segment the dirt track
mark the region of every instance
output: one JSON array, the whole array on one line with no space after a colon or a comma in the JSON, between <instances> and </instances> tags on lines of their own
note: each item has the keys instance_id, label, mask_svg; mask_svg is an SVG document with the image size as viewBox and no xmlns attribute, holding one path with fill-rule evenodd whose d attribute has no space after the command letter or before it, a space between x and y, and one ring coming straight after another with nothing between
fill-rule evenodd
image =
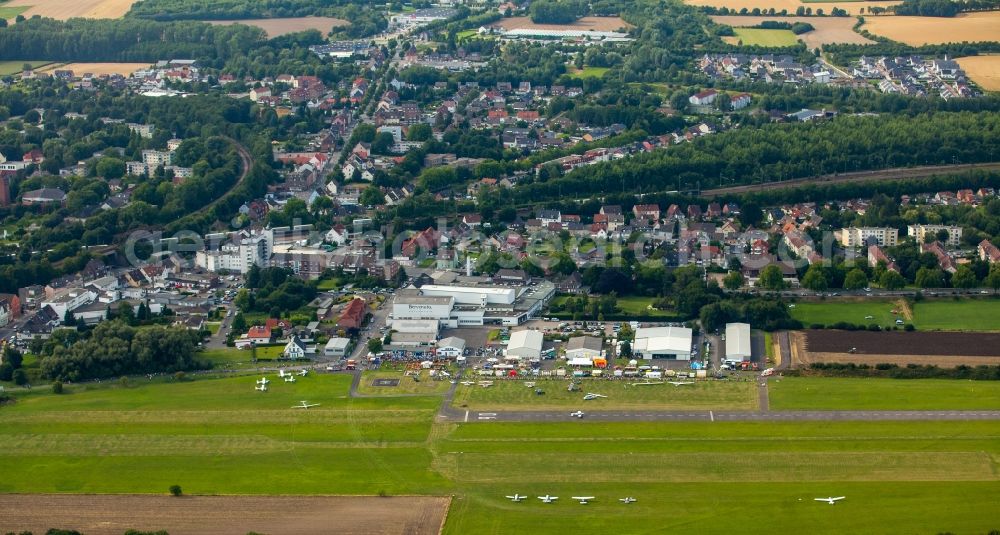
<instances>
[{"instance_id":1,"label":"dirt track","mask_svg":"<svg viewBox=\"0 0 1000 535\"><path fill-rule=\"evenodd\" d=\"M816 330L790 333L794 366L802 366L817 362L830 362L864 364L872 365L881 363L935 365L943 367L987 365L1000 365L1000 334L989 333L913 332L887 332ZM850 348L856 348L856 353L849 353Z\"/></svg>"},{"instance_id":2,"label":"dirt track","mask_svg":"<svg viewBox=\"0 0 1000 535\"><path fill-rule=\"evenodd\" d=\"M195 534L228 534L243 535L250 531L288 535L327 533L342 535L398 534L417 535L435 535L440 532L450 499L442 497L338 497L292 496L259 497L247 496L203 496L179 497L144 495L0 495L0 532L31 530L35 533L43 533L50 528L76 529L87 535L119 535L129 529L148 530L165 530L172 535Z\"/></svg>"}]
</instances>

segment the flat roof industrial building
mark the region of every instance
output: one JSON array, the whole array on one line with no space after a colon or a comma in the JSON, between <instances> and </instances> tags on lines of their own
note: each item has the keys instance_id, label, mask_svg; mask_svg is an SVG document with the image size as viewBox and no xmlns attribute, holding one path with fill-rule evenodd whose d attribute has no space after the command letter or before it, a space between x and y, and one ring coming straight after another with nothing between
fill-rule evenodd
<instances>
[{"instance_id":1,"label":"flat roof industrial building","mask_svg":"<svg viewBox=\"0 0 1000 535\"><path fill-rule=\"evenodd\" d=\"M725 356L724 361L727 363L739 363L750 360L751 354L751 346L750 325L746 323L727 323L725 331Z\"/></svg>"},{"instance_id":2,"label":"flat roof industrial building","mask_svg":"<svg viewBox=\"0 0 1000 535\"><path fill-rule=\"evenodd\" d=\"M691 329L682 327L656 327L654 328L640 328L636 330L633 348L633 353L636 357L648 360L656 358L671 360L691 360L693 334Z\"/></svg>"}]
</instances>

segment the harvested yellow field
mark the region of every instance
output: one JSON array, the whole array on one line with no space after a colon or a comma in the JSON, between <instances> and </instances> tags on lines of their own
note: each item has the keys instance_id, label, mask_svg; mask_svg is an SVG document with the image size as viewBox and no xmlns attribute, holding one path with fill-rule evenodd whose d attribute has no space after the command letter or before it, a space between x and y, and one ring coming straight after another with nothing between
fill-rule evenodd
<instances>
[{"instance_id":1,"label":"harvested yellow field","mask_svg":"<svg viewBox=\"0 0 1000 535\"><path fill-rule=\"evenodd\" d=\"M335 27L350 24L345 20L328 17L299 17L295 18L253 19L218 21L203 21L215 25L243 24L258 27L264 30L269 38L312 29L319 30L325 37Z\"/></svg>"},{"instance_id":2,"label":"harvested yellow field","mask_svg":"<svg viewBox=\"0 0 1000 535\"><path fill-rule=\"evenodd\" d=\"M779 19L773 16L731 16L711 16L714 22L735 27L751 27L769 20L778 20L789 23L806 22L814 26L815 30L798 35L797 38L805 43L810 50L825 44L843 43L852 44L871 44L872 41L853 31L853 26L857 20L849 17L783 17Z\"/></svg>"},{"instance_id":3,"label":"harvested yellow field","mask_svg":"<svg viewBox=\"0 0 1000 535\"><path fill-rule=\"evenodd\" d=\"M798 0L684 0L688 5L707 6L713 6L719 8L726 7L737 10L744 8L751 10L755 8L766 10L772 8L779 12L784 8L790 14L794 14L798 7L812 8L814 12L818 9L823 9L825 13L829 13L834 7L842 9L853 15L858 14L863 7L866 14L869 7L888 7L899 3L899 1L887 1L825 2L802 2ZM853 25L854 20L851 19Z\"/></svg>"},{"instance_id":4,"label":"harvested yellow field","mask_svg":"<svg viewBox=\"0 0 1000 535\"><path fill-rule=\"evenodd\" d=\"M138 70L146 69L150 67L150 63L72 63L68 64L53 64L48 66L39 72L50 72L56 70L71 70L77 77L87 73L97 76L105 74L118 74L127 76Z\"/></svg>"},{"instance_id":5,"label":"harvested yellow field","mask_svg":"<svg viewBox=\"0 0 1000 535\"><path fill-rule=\"evenodd\" d=\"M627 28L631 26L619 17L583 17L570 24L537 24L531 21L530 17L512 17L502 19L493 25L495 27L500 27L506 30L521 29L544 30L554 30L615 31L622 28Z\"/></svg>"},{"instance_id":6,"label":"harvested yellow field","mask_svg":"<svg viewBox=\"0 0 1000 535\"><path fill-rule=\"evenodd\" d=\"M27 18L36 15L62 20L79 17L96 19L105 18L112 19L122 17L131 7L136 0L11 0L4 5L9 7L24 6L31 6L22 14Z\"/></svg>"},{"instance_id":7,"label":"harvested yellow field","mask_svg":"<svg viewBox=\"0 0 1000 535\"><path fill-rule=\"evenodd\" d=\"M864 28L873 34L881 36L913 46L959 42L1000 41L1000 11L961 14L953 18L901 16L883 16L866 18Z\"/></svg>"},{"instance_id":8,"label":"harvested yellow field","mask_svg":"<svg viewBox=\"0 0 1000 535\"><path fill-rule=\"evenodd\" d=\"M983 89L989 91L1000 91L1000 56L975 56L960 58L956 59L970 79L980 86Z\"/></svg>"}]
</instances>

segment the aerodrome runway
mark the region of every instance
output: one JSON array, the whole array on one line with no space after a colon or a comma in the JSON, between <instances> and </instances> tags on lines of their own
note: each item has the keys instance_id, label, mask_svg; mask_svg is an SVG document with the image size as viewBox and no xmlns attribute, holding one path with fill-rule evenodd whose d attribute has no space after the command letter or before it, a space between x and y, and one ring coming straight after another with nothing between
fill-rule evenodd
<instances>
[{"instance_id":1,"label":"aerodrome runway","mask_svg":"<svg viewBox=\"0 0 1000 535\"><path fill-rule=\"evenodd\" d=\"M582 418L573 417L569 409L562 411L467 411L451 408L441 410L440 416L448 421L467 422L537 422L584 421L621 422L635 421L648 422L681 421L736 422L759 421L872 421L917 420L959 421L970 420L1000 420L1000 411L766 411L620 411L585 411Z\"/></svg>"}]
</instances>

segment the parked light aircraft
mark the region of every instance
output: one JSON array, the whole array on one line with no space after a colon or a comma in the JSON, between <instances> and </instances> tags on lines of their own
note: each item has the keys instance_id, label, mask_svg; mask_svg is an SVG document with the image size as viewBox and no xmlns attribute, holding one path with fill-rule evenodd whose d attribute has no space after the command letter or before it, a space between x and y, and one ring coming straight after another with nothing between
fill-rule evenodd
<instances>
[{"instance_id":1,"label":"parked light aircraft","mask_svg":"<svg viewBox=\"0 0 1000 535\"><path fill-rule=\"evenodd\" d=\"M583 400L592 400L600 398L607 398L607 396L599 394L593 393L588 393L584 396Z\"/></svg>"},{"instance_id":2,"label":"parked light aircraft","mask_svg":"<svg viewBox=\"0 0 1000 535\"><path fill-rule=\"evenodd\" d=\"M255 390L265 392L267 391L267 386L262 384L256 387L255 386Z\"/></svg>"},{"instance_id":3,"label":"parked light aircraft","mask_svg":"<svg viewBox=\"0 0 1000 535\"><path fill-rule=\"evenodd\" d=\"M685 385L689 385L694 384L694 382L688 381L670 381L669 384L671 384L675 386L675 387Z\"/></svg>"},{"instance_id":4,"label":"parked light aircraft","mask_svg":"<svg viewBox=\"0 0 1000 535\"><path fill-rule=\"evenodd\" d=\"M619 499L619 501L626 504L633 503L637 501L636 498L632 497L627 497Z\"/></svg>"},{"instance_id":5,"label":"parked light aircraft","mask_svg":"<svg viewBox=\"0 0 1000 535\"><path fill-rule=\"evenodd\" d=\"M257 385L260 385L265 386L270 382L266 377L262 377L262 378L256 381Z\"/></svg>"},{"instance_id":6,"label":"parked light aircraft","mask_svg":"<svg viewBox=\"0 0 1000 535\"><path fill-rule=\"evenodd\" d=\"M292 383L296 382L296 380L294 376L289 374L287 375L285 375L284 380L285 382Z\"/></svg>"},{"instance_id":7,"label":"parked light aircraft","mask_svg":"<svg viewBox=\"0 0 1000 535\"><path fill-rule=\"evenodd\" d=\"M838 497L816 498L813 500L817 501L821 501L826 502L831 505L834 505L836 501L842 500L846 498L845 496L842 496Z\"/></svg>"},{"instance_id":8,"label":"parked light aircraft","mask_svg":"<svg viewBox=\"0 0 1000 535\"><path fill-rule=\"evenodd\" d=\"M313 404L309 404L308 402L303 400L304 401L300 401L300 405L294 406L290 408L296 408L307 409L311 407L319 406L321 404L317 403Z\"/></svg>"},{"instance_id":9,"label":"parked light aircraft","mask_svg":"<svg viewBox=\"0 0 1000 535\"><path fill-rule=\"evenodd\" d=\"M303 377L307 376L308 372L309 371L304 369L300 371L298 375L302 377Z\"/></svg>"},{"instance_id":10,"label":"parked light aircraft","mask_svg":"<svg viewBox=\"0 0 1000 535\"><path fill-rule=\"evenodd\" d=\"M591 500L595 499L595 497L593 496L575 496L571 499L577 500L582 504L587 504Z\"/></svg>"},{"instance_id":11,"label":"parked light aircraft","mask_svg":"<svg viewBox=\"0 0 1000 535\"><path fill-rule=\"evenodd\" d=\"M514 502L519 502L527 498L527 496L523 496L516 493L512 496L509 495L505 498L509 499Z\"/></svg>"},{"instance_id":12,"label":"parked light aircraft","mask_svg":"<svg viewBox=\"0 0 1000 535\"><path fill-rule=\"evenodd\" d=\"M544 503L552 503L557 500L559 500L557 496L544 495L546 496L539 496L538 499L539 499Z\"/></svg>"},{"instance_id":13,"label":"parked light aircraft","mask_svg":"<svg viewBox=\"0 0 1000 535\"><path fill-rule=\"evenodd\" d=\"M584 412L582 411L571 412L570 415L572 417L581 418L584 416Z\"/></svg>"}]
</instances>

